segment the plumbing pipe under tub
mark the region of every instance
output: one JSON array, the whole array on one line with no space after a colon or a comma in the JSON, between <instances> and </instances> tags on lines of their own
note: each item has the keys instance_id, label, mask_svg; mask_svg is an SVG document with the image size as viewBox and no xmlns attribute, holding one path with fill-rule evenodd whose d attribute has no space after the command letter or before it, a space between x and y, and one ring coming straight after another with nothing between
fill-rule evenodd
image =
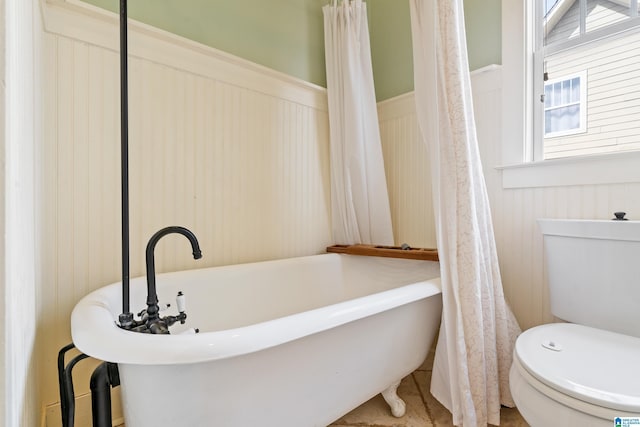
<instances>
[{"instance_id":1,"label":"plumbing pipe under tub","mask_svg":"<svg viewBox=\"0 0 640 427\"><path fill-rule=\"evenodd\" d=\"M96 368L91 376L90 384L92 407L92 415L93 427L112 427L111 392L111 388L120 385L119 374L118 369L116 364L108 362L104 362Z\"/></svg>"}]
</instances>

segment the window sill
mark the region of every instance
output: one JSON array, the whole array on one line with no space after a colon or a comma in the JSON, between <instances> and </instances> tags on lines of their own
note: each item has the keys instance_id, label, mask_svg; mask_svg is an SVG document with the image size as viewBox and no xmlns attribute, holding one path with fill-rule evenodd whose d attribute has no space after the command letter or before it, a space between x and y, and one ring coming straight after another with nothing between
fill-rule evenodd
<instances>
[{"instance_id":1,"label":"window sill","mask_svg":"<svg viewBox=\"0 0 640 427\"><path fill-rule=\"evenodd\" d=\"M548 160L497 167L502 173L503 188L507 189L568 186L573 185L593 185L640 182L640 152L626 152Z\"/></svg>"}]
</instances>

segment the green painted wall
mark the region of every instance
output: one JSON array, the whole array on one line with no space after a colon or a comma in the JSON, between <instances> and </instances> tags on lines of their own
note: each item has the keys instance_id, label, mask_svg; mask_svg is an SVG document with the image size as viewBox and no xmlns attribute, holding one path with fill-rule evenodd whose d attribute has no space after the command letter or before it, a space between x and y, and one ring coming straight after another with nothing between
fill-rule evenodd
<instances>
[{"instance_id":1,"label":"green painted wall","mask_svg":"<svg viewBox=\"0 0 640 427\"><path fill-rule=\"evenodd\" d=\"M390 98L413 90L413 70L411 36L409 4L409 0L368 0L370 32L373 68L377 101ZM470 69L475 70L491 64L501 64L501 0L464 0L465 24Z\"/></svg>"},{"instance_id":2,"label":"green painted wall","mask_svg":"<svg viewBox=\"0 0 640 427\"><path fill-rule=\"evenodd\" d=\"M326 86L324 54L323 18L321 8L330 0L128 0L129 17L148 24L233 54L322 86ZM413 72L410 21L408 0L367 0L373 67L377 100L383 100L413 90ZM501 0L464 0L469 61L472 70L494 63L501 63ZM88 3L117 13L118 0L83 0Z\"/></svg>"},{"instance_id":3,"label":"green painted wall","mask_svg":"<svg viewBox=\"0 0 640 427\"><path fill-rule=\"evenodd\" d=\"M469 65L471 70L475 70L491 64L501 64L502 59L501 56L501 0L464 0L465 24L467 35L467 44L469 59Z\"/></svg>"},{"instance_id":4,"label":"green painted wall","mask_svg":"<svg viewBox=\"0 0 640 427\"><path fill-rule=\"evenodd\" d=\"M409 0L367 0L371 47L372 63L376 95L378 101L402 94L413 90L412 38L411 34L409 4Z\"/></svg>"},{"instance_id":5,"label":"green painted wall","mask_svg":"<svg viewBox=\"0 0 640 427\"><path fill-rule=\"evenodd\" d=\"M328 0L128 0L128 14L130 18L219 49L268 67L322 86L326 86L324 53L323 17L321 8ZM83 0L88 3L118 13L119 0Z\"/></svg>"}]
</instances>

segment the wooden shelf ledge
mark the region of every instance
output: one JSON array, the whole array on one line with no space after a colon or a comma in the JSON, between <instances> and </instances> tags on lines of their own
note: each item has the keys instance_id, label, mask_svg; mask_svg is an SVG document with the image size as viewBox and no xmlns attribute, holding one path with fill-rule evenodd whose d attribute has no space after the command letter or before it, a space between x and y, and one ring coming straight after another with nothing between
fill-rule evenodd
<instances>
[{"instance_id":1,"label":"wooden shelf ledge","mask_svg":"<svg viewBox=\"0 0 640 427\"><path fill-rule=\"evenodd\" d=\"M437 249L421 248L416 248L408 247L406 250L399 246L389 246L371 245L357 244L355 245L334 245L326 248L327 252L334 253L339 253L355 255L372 256L411 259L431 261L439 261Z\"/></svg>"}]
</instances>

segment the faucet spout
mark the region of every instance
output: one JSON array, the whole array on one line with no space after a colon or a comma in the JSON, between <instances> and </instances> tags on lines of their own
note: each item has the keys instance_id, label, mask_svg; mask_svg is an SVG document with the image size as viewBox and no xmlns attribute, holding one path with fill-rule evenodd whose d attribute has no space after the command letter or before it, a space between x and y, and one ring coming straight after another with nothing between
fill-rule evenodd
<instances>
[{"instance_id":1,"label":"faucet spout","mask_svg":"<svg viewBox=\"0 0 640 427\"><path fill-rule=\"evenodd\" d=\"M170 226L157 231L150 239L146 248L146 262L147 284L147 316L148 314L147 324L153 324L159 320L159 310L155 276L155 265L154 254L155 246L161 238L169 234L180 234L184 236L190 241L194 259L200 259L202 255L197 238L191 231L186 228L178 226Z\"/></svg>"}]
</instances>

